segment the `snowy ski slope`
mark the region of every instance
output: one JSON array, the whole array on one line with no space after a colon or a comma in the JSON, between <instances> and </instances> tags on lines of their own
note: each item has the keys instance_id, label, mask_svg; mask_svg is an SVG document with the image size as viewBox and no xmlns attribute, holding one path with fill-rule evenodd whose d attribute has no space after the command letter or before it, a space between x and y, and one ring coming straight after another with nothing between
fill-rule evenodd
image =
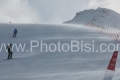
<instances>
[{"instance_id":1,"label":"snowy ski slope","mask_svg":"<svg viewBox=\"0 0 120 80\"><path fill-rule=\"evenodd\" d=\"M113 53L114 52L106 52L104 53L100 51L98 52L76 52L78 53L70 52L59 52L57 51L53 53L51 52L44 52L40 53L39 48L35 48L34 47L33 52L28 51L22 52L16 52L16 50L13 50L13 58L15 59L8 60L4 60L7 58L7 54L3 49L0 53L0 80L103 80L107 66ZM31 40L44 40L42 41L48 44L53 43L57 43L57 41L61 41L61 43L66 43L70 44L70 41L73 40L83 41L83 43L87 42L91 44L94 39L95 49L99 49L99 45L102 43L107 43L105 44L114 43L114 44L118 43L108 37L93 30L87 27L80 25L81 26L69 25L55 25L47 24L49 25L39 24L0 24L0 47L2 43L7 43L5 44L12 43L22 43L22 44L26 43L26 50L29 50ZM118 58L115 76L114 76L113 80L119 80L120 78L120 56L118 56ZM18 33L17 38L12 38L14 28L18 28Z\"/></svg>"}]
</instances>

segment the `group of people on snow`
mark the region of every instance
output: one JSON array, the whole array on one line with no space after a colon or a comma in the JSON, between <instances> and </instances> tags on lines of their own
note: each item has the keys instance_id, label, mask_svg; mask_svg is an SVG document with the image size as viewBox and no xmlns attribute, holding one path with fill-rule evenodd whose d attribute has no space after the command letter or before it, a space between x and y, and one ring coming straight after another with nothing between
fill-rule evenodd
<instances>
[{"instance_id":1,"label":"group of people on snow","mask_svg":"<svg viewBox=\"0 0 120 80\"><path fill-rule=\"evenodd\" d=\"M7 59L12 59L13 52L12 51L12 44L6 46L6 50L8 51L8 55ZM13 37L16 37L17 33L17 29L15 28L13 32Z\"/></svg>"}]
</instances>

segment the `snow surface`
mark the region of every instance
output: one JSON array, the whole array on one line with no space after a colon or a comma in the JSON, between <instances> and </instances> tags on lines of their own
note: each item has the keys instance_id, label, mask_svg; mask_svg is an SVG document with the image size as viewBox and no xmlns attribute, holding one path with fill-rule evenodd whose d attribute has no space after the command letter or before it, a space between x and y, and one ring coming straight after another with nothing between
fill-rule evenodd
<instances>
[{"instance_id":1,"label":"snow surface","mask_svg":"<svg viewBox=\"0 0 120 80\"><path fill-rule=\"evenodd\" d=\"M99 52L89 52L91 53L83 52L79 52L75 53L69 52L66 53L62 52L63 53L57 52L52 53L50 52L45 53L47 52L40 53L39 49L34 49L33 53L27 52L21 52L17 53L14 49L13 51L14 53L13 55L14 59L9 60L5 60L7 57L7 53L3 50L0 54L0 80L103 80L106 70L108 64L113 53L111 52L104 52L106 53ZM60 43L64 43L66 42L70 44L71 39L72 40L76 40L80 41L82 40L85 42L92 42L93 39L95 42L95 49L98 49L100 43L107 43L105 44L114 43L118 43L104 35L90 29L90 28L80 25L81 26L67 25L51 25L29 24L0 24L0 46L2 42L3 43L26 43L27 45L26 49L29 49L29 46L30 40L42 40L46 43L56 43L58 40L62 42ZM120 55L118 58L115 76L114 76L113 80L120 80L120 62ZM18 28L18 33L17 38L13 38L12 36L14 28Z\"/></svg>"},{"instance_id":2,"label":"snow surface","mask_svg":"<svg viewBox=\"0 0 120 80\"><path fill-rule=\"evenodd\" d=\"M120 30L120 14L112 10L104 8L97 8L96 10L92 9L86 10L76 13L76 16L71 20L64 22L65 23L69 24L67 23L72 24L86 24L90 23L96 25L103 26L109 28L117 28L118 29L119 28Z\"/></svg>"}]
</instances>

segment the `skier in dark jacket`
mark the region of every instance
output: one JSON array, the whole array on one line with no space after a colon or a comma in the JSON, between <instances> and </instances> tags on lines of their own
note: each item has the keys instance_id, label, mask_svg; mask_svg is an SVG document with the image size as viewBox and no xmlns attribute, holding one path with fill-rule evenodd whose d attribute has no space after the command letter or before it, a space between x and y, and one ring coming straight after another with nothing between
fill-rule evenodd
<instances>
[{"instance_id":1,"label":"skier in dark jacket","mask_svg":"<svg viewBox=\"0 0 120 80\"><path fill-rule=\"evenodd\" d=\"M12 44L8 45L6 48L8 51L8 58L6 59L11 59L12 57L12 53L13 55L12 50Z\"/></svg>"},{"instance_id":2,"label":"skier in dark jacket","mask_svg":"<svg viewBox=\"0 0 120 80\"><path fill-rule=\"evenodd\" d=\"M14 32L13 37L16 37L17 33L17 29L15 28L13 32L13 34Z\"/></svg>"}]
</instances>

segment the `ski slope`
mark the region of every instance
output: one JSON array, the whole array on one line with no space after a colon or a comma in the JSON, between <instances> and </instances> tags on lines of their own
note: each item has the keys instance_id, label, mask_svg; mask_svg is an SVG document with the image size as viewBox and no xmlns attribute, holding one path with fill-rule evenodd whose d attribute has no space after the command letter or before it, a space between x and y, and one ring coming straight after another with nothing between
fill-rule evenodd
<instances>
[{"instance_id":1,"label":"ski slope","mask_svg":"<svg viewBox=\"0 0 120 80\"><path fill-rule=\"evenodd\" d=\"M13 50L13 59L9 60L5 60L7 57L7 53L3 50L0 54L0 80L103 80L107 66L113 53L114 52L105 52L105 53L98 51L100 52L88 52L90 53L84 52L79 52L75 53L68 51L70 52L61 52L61 53L57 51L53 53L51 52L44 52L40 53L39 48L35 48L32 52L28 51L24 52L16 52L16 50ZM59 25L45 24L47 25L41 24L0 24L0 45L3 43L20 43L24 44L25 43L27 44L25 49L28 50L30 46L30 41L33 40L42 40L46 43L50 44L51 43L57 43L57 41L61 41L61 43L66 43L70 44L70 40L75 40L87 42L91 43L94 39L95 43L95 49L98 49L100 44L103 43L109 44L110 43L116 43L114 44L118 43L108 37L93 30L87 27L80 25L81 26L69 25ZM115 76L114 76L113 80L119 80L120 78L120 62L120 56L118 56L118 58ZM18 31L17 38L12 38L14 28L17 28Z\"/></svg>"}]
</instances>

